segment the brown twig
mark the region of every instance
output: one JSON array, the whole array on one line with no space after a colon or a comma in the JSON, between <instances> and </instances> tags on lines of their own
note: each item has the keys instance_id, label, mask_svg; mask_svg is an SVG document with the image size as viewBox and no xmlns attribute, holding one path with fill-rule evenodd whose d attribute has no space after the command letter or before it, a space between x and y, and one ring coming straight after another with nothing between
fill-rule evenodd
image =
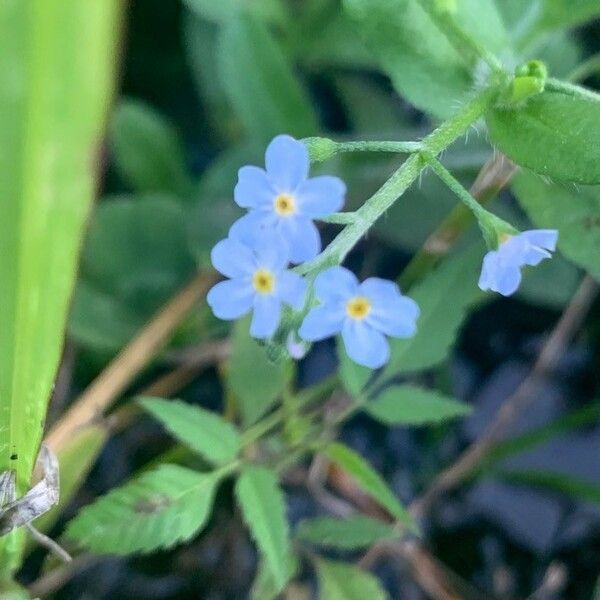
<instances>
[{"instance_id":1,"label":"brown twig","mask_svg":"<svg viewBox=\"0 0 600 600\"><path fill-rule=\"evenodd\" d=\"M90 555L81 555L75 558L67 565L62 566L49 572L38 579L28 586L28 592L32 598L42 598L51 594L61 588L76 574L103 560L103 557L99 557Z\"/></svg>"},{"instance_id":2,"label":"brown twig","mask_svg":"<svg viewBox=\"0 0 600 600\"><path fill-rule=\"evenodd\" d=\"M118 396L130 385L133 380L168 340L177 326L207 291L213 281L213 276L200 274L178 293L173 298L117 356L84 392L63 417L49 432L46 442L57 454L76 430L93 421L97 415L105 411Z\"/></svg>"},{"instance_id":3,"label":"brown twig","mask_svg":"<svg viewBox=\"0 0 600 600\"><path fill-rule=\"evenodd\" d=\"M530 373L513 394L504 402L495 419L481 437L465 450L455 462L438 476L424 494L411 504L411 512L417 517L422 517L432 506L439 496L460 484L472 471L477 464L484 458L496 442L503 437L512 422L531 402L541 377L554 367L561 353L582 324L598 292L598 285L591 276L586 275L543 347Z\"/></svg>"}]
</instances>

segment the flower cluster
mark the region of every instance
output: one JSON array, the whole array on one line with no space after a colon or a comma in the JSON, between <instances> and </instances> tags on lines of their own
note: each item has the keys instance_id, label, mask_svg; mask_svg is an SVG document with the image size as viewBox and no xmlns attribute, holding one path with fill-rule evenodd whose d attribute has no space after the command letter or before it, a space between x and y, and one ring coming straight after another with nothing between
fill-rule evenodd
<instances>
[{"instance_id":1,"label":"flower cluster","mask_svg":"<svg viewBox=\"0 0 600 600\"><path fill-rule=\"evenodd\" d=\"M288 269L290 263L299 264L314 258L321 252L321 238L313 220L326 217L343 208L346 186L339 178L330 176L309 177L309 157L305 144L285 135L279 135L269 144L265 156L265 169L254 166L245 166L240 169L234 192L235 203L249 211L231 227L228 238L218 243L213 249L211 255L213 266L228 279L218 283L210 290L207 300L216 316L224 320L236 319L252 311L250 334L257 339L269 339L276 333L281 319L282 304L301 311L306 301L306 282L301 276ZM403 296L395 283L372 277L360 284L351 272L341 267L334 267L319 273L314 284L314 292L319 304L308 311L297 334L305 341L316 341L341 333L348 355L358 363L373 368L381 367L389 359L389 346L385 336L409 337L415 334L419 309L414 301Z\"/></svg>"},{"instance_id":2,"label":"flower cluster","mask_svg":"<svg viewBox=\"0 0 600 600\"><path fill-rule=\"evenodd\" d=\"M240 169L234 192L235 203L249 211L231 227L228 237L213 248L211 256L214 267L228 279L216 284L206 298L216 316L224 320L236 319L252 311L250 334L257 339L271 339L279 329L283 304L296 311L304 310L308 298L316 300L316 305L310 305L298 330L287 331L289 354L298 359L304 354L305 344L341 334L348 356L358 364L377 369L388 361L390 352L387 336L405 338L414 336L420 308L413 300L403 295L396 283L378 278L370 278L361 283L349 270L336 265L317 274L311 295L307 295L306 281L289 267L315 258L321 251L321 238L313 220L327 217L343 208L346 186L339 178L330 176L309 177L310 160L306 146L288 135L281 135L274 138L265 152L265 169L247 165ZM487 214L494 238L499 240L498 247L490 250L484 258L478 287L508 296L514 293L520 284L522 266L535 266L555 250L558 234L553 230L535 230L518 233L506 223L484 210L482 218Z\"/></svg>"}]
</instances>

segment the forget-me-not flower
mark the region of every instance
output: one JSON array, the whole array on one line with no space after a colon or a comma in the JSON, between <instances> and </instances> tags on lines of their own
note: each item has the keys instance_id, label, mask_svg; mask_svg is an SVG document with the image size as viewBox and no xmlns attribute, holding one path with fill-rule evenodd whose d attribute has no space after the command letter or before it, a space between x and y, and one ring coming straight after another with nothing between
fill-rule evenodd
<instances>
[{"instance_id":1,"label":"forget-me-not flower","mask_svg":"<svg viewBox=\"0 0 600 600\"><path fill-rule=\"evenodd\" d=\"M269 338L276 332L280 319L282 302L300 310L305 296L305 281L297 274L285 269L289 261L289 247L279 236L266 234L249 247L239 239L228 238L219 242L212 250L211 257L213 265L217 270L230 279L216 284L208 293L207 300L217 318L228 320L236 319L253 310L250 332L250 336L261 339Z\"/></svg>"},{"instance_id":2,"label":"forget-me-not flower","mask_svg":"<svg viewBox=\"0 0 600 600\"><path fill-rule=\"evenodd\" d=\"M484 291L491 290L510 297L518 288L521 280L521 267L526 265L535 266L545 259L551 257L551 253L555 250L559 232L555 230L529 230L512 236L508 236L500 244L497 250L489 251L484 258L478 286Z\"/></svg>"},{"instance_id":3,"label":"forget-me-not flower","mask_svg":"<svg viewBox=\"0 0 600 600\"><path fill-rule=\"evenodd\" d=\"M339 178L331 176L308 177L310 162L306 145L287 135L279 135L273 139L266 150L265 159L266 170L255 166L244 166L239 171L237 184L234 191L234 199L239 206L249 209L249 213L233 224L231 231L231 236L244 238L259 235L261 230L276 230L290 246L290 262L299 263L315 258L322 248L318 230L312 220L330 215L343 207L346 186Z\"/></svg>"},{"instance_id":4,"label":"forget-me-not flower","mask_svg":"<svg viewBox=\"0 0 600 600\"><path fill-rule=\"evenodd\" d=\"M393 282L377 278L368 278L361 284L352 272L342 267L332 267L320 273L315 279L314 288L315 294L320 304L311 310L305 318L299 330L299 336L308 341L317 341L341 333L348 356L357 363L374 369L382 366L389 360L390 350L386 336L403 337L412 337L416 331L416 321L419 315L419 307L413 300L402 295L398 286Z\"/></svg>"}]
</instances>

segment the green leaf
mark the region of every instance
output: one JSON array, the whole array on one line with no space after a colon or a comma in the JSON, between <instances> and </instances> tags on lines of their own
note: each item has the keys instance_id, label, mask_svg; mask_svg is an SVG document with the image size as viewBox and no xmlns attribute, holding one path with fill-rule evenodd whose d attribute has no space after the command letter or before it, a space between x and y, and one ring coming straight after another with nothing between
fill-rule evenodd
<instances>
[{"instance_id":1,"label":"green leaf","mask_svg":"<svg viewBox=\"0 0 600 600\"><path fill-rule=\"evenodd\" d=\"M297 137L313 136L318 130L317 120L308 96L296 77L282 49L264 25L247 15L232 19L223 27L218 44L218 66L222 81L230 102L248 133L256 139L265 143L276 135L284 132Z\"/></svg>"},{"instance_id":2,"label":"green leaf","mask_svg":"<svg viewBox=\"0 0 600 600\"><path fill-rule=\"evenodd\" d=\"M398 520L414 530L416 526L410 514L402 505L379 474L366 462L364 458L343 444L335 442L325 448L325 455L332 461L338 465L352 477L359 487L389 511Z\"/></svg>"},{"instance_id":3,"label":"green leaf","mask_svg":"<svg viewBox=\"0 0 600 600\"><path fill-rule=\"evenodd\" d=\"M536 28L544 30L573 27L597 16L600 15L600 6L597 0L543 0L542 5L542 13Z\"/></svg>"},{"instance_id":4,"label":"green leaf","mask_svg":"<svg viewBox=\"0 0 600 600\"><path fill-rule=\"evenodd\" d=\"M252 600L275 600L279 597L285 586L278 585L275 580L270 568L263 558L259 565L256 577L253 583L251 591L251 596ZM294 555L290 555L287 561L287 579L288 581L296 575L299 567L298 558Z\"/></svg>"},{"instance_id":5,"label":"green leaf","mask_svg":"<svg viewBox=\"0 0 600 600\"><path fill-rule=\"evenodd\" d=\"M410 295L419 305L421 312L417 325L417 334L411 339L390 339L391 351L391 359L375 382L379 383L402 373L426 369L434 366L446 358L466 317L468 308L484 296L477 286L484 250L479 243L472 245L446 260L420 283L410 290Z\"/></svg>"},{"instance_id":6,"label":"green leaf","mask_svg":"<svg viewBox=\"0 0 600 600\"><path fill-rule=\"evenodd\" d=\"M404 385L387 388L374 400L369 402L365 405L365 411L373 417L382 422L389 425L416 425L433 424L467 415L472 411L470 406L432 390L428 390L409 385Z\"/></svg>"},{"instance_id":7,"label":"green leaf","mask_svg":"<svg viewBox=\"0 0 600 600\"><path fill-rule=\"evenodd\" d=\"M201 473L177 465L163 464L157 470L146 473L122 487L111 491L91 505L84 508L69 524L65 533L65 537L76 542L82 547L97 553L123 555L134 553L147 553L162 548L170 548L176 544L190 539L204 526L210 514L216 489L220 479L219 475Z\"/></svg>"},{"instance_id":8,"label":"green leaf","mask_svg":"<svg viewBox=\"0 0 600 600\"><path fill-rule=\"evenodd\" d=\"M43 430L47 404L60 359L69 302L72 293L82 235L92 199L95 194L99 152L107 109L112 91L121 3L114 1L65 3L58 0L49 0L42 2L0 2L0 199L0 305L2 309L2 326L0 330L0 470L16 469L19 494L28 489ZM20 532L0 538L0 581L18 565L22 539ZM11 461L9 456L17 452L20 459Z\"/></svg>"},{"instance_id":9,"label":"green leaf","mask_svg":"<svg viewBox=\"0 0 600 600\"><path fill-rule=\"evenodd\" d=\"M587 184L600 183L600 102L589 98L553 91L547 91L529 99L526 104L512 108L497 107L489 111L486 117L491 140L495 146L518 164L542 175L557 179Z\"/></svg>"},{"instance_id":10,"label":"green leaf","mask_svg":"<svg viewBox=\"0 0 600 600\"><path fill-rule=\"evenodd\" d=\"M219 23L225 23L240 13L245 12L255 15L258 19L270 22L280 22L285 21L285 13L282 3L278 0L220 0L216 3L215 0L183 0L187 8L202 18Z\"/></svg>"},{"instance_id":11,"label":"green leaf","mask_svg":"<svg viewBox=\"0 0 600 600\"><path fill-rule=\"evenodd\" d=\"M289 532L284 499L274 472L263 467L248 466L243 470L236 484L236 496L241 507L245 522L252 534L271 572L277 587L281 590L287 581L290 574L288 559L290 553Z\"/></svg>"},{"instance_id":12,"label":"green leaf","mask_svg":"<svg viewBox=\"0 0 600 600\"><path fill-rule=\"evenodd\" d=\"M209 461L218 464L233 460L237 455L240 449L240 439L237 431L233 426L218 415L197 406L193 406L177 400L166 400L158 398L144 397L139 400L142 407L158 419L173 436Z\"/></svg>"},{"instance_id":13,"label":"green leaf","mask_svg":"<svg viewBox=\"0 0 600 600\"><path fill-rule=\"evenodd\" d=\"M290 361L284 360L274 363L268 357L265 348L257 343L249 334L249 318L238 320L234 326L232 341L232 351L226 383L233 394L245 425L250 425L262 416L273 404L285 387L288 381L292 367Z\"/></svg>"},{"instance_id":14,"label":"green leaf","mask_svg":"<svg viewBox=\"0 0 600 600\"><path fill-rule=\"evenodd\" d=\"M349 15L355 20L360 33L386 73L390 76L397 91L417 107L444 118L456 111L457 103L465 98L472 90L474 82L474 70L452 46L443 32L432 21L418 0L344 0L344 6ZM492 0L460 0L456 17L465 30L492 51L505 51L509 46L509 40L500 16Z\"/></svg>"},{"instance_id":15,"label":"green leaf","mask_svg":"<svg viewBox=\"0 0 600 600\"><path fill-rule=\"evenodd\" d=\"M355 566L344 563L318 559L316 563L319 583L319 599L324 600L384 600L387 595L378 580L372 575Z\"/></svg>"},{"instance_id":16,"label":"green leaf","mask_svg":"<svg viewBox=\"0 0 600 600\"><path fill-rule=\"evenodd\" d=\"M182 143L175 128L156 111L142 102L130 99L121 101L114 115L111 129L112 147L117 168L122 177L137 192L171 192L178 195L184 195L189 192L190 182L186 172Z\"/></svg>"},{"instance_id":17,"label":"green leaf","mask_svg":"<svg viewBox=\"0 0 600 600\"><path fill-rule=\"evenodd\" d=\"M511 470L509 471L500 471L495 474L504 481L528 485L568 495L583 501L590 502L600 505L600 485L573 477L559 473L535 470Z\"/></svg>"},{"instance_id":18,"label":"green leaf","mask_svg":"<svg viewBox=\"0 0 600 600\"><path fill-rule=\"evenodd\" d=\"M521 453L545 443L555 438L570 432L575 431L600 420L600 402L596 401L590 405L565 415L546 425L496 444L490 452L485 462L484 469L487 465L496 463L508 457Z\"/></svg>"},{"instance_id":19,"label":"green leaf","mask_svg":"<svg viewBox=\"0 0 600 600\"><path fill-rule=\"evenodd\" d=\"M158 193L138 196L110 197L101 202L91 225L84 251L81 269L82 280L77 289L70 331L77 340L96 350L118 350L134 333L170 296L192 276L196 268L187 243L187 211L179 200L170 195Z\"/></svg>"},{"instance_id":20,"label":"green leaf","mask_svg":"<svg viewBox=\"0 0 600 600\"><path fill-rule=\"evenodd\" d=\"M598 250L600 246L600 187L581 187L576 189L557 184L548 184L531 174L521 172L514 181L513 188L519 201L537 228L550 228L559 230L558 249L570 260L600 279L600 260L598 260Z\"/></svg>"},{"instance_id":21,"label":"green leaf","mask_svg":"<svg viewBox=\"0 0 600 600\"><path fill-rule=\"evenodd\" d=\"M355 550L370 546L379 540L389 540L399 537L399 533L390 525L369 517L359 515L355 515L344 519L329 517L322 517L301 521L296 531L296 536L303 541L322 546L343 550Z\"/></svg>"}]
</instances>

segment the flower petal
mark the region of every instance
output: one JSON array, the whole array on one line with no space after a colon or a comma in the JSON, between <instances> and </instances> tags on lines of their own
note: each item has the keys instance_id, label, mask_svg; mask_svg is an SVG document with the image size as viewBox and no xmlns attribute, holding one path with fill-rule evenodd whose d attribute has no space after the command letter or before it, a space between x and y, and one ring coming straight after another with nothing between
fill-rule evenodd
<instances>
[{"instance_id":1,"label":"flower petal","mask_svg":"<svg viewBox=\"0 0 600 600\"><path fill-rule=\"evenodd\" d=\"M320 305L310 310L304 319L298 333L301 338L308 341L318 341L337 334L341 331L345 317L345 313L340 307L332 305Z\"/></svg>"},{"instance_id":2,"label":"flower petal","mask_svg":"<svg viewBox=\"0 0 600 600\"><path fill-rule=\"evenodd\" d=\"M346 190L346 186L342 180L336 177L330 176L319 176L304 181L295 192L299 210L302 214L311 218L319 218L327 216L339 210L343 207Z\"/></svg>"},{"instance_id":3,"label":"flower petal","mask_svg":"<svg viewBox=\"0 0 600 600\"><path fill-rule=\"evenodd\" d=\"M229 280L220 282L210 289L207 295L207 301L216 316L221 319L228 320L236 319L247 313L252 307L254 292L249 281L239 280Z\"/></svg>"},{"instance_id":4,"label":"flower petal","mask_svg":"<svg viewBox=\"0 0 600 600\"><path fill-rule=\"evenodd\" d=\"M356 295L358 291L359 283L356 277L352 272L345 268L340 266L336 266L325 270L316 277L314 284L315 295L322 303L337 302L343 302Z\"/></svg>"},{"instance_id":5,"label":"flower petal","mask_svg":"<svg viewBox=\"0 0 600 600\"><path fill-rule=\"evenodd\" d=\"M287 192L293 192L308 176L310 165L308 151L305 145L288 135L279 135L272 140L266 151L265 158L266 170L274 188L278 193Z\"/></svg>"},{"instance_id":6,"label":"flower petal","mask_svg":"<svg viewBox=\"0 0 600 600\"><path fill-rule=\"evenodd\" d=\"M383 334L369 326L365 321L360 321L352 319L346 319L342 331L342 335L347 354L352 360L361 365L374 369L380 368L389 360L390 350L387 340Z\"/></svg>"},{"instance_id":7,"label":"flower petal","mask_svg":"<svg viewBox=\"0 0 600 600\"><path fill-rule=\"evenodd\" d=\"M238 278L252 273L256 267L256 262L251 248L236 239L228 238L217 243L213 248L211 252L211 261L215 269L224 275L230 278Z\"/></svg>"},{"instance_id":8,"label":"flower petal","mask_svg":"<svg viewBox=\"0 0 600 600\"><path fill-rule=\"evenodd\" d=\"M549 251L548 251L536 246L531 246L526 250L525 250L522 256L522 264L531 266L535 266L539 264L542 260L553 257Z\"/></svg>"},{"instance_id":9,"label":"flower petal","mask_svg":"<svg viewBox=\"0 0 600 600\"><path fill-rule=\"evenodd\" d=\"M490 251L485 256L483 261L482 270L479 281L479 288L485 291L490 290L500 293L505 296L510 296L517 290L521 280L520 263L515 264L514 261L503 260L501 253L496 251Z\"/></svg>"},{"instance_id":10,"label":"flower petal","mask_svg":"<svg viewBox=\"0 0 600 600\"><path fill-rule=\"evenodd\" d=\"M306 282L301 276L296 273L289 271L282 271L277 275L276 294L280 300L291 306L297 310L301 309L304 303L306 292Z\"/></svg>"},{"instance_id":11,"label":"flower petal","mask_svg":"<svg viewBox=\"0 0 600 600\"><path fill-rule=\"evenodd\" d=\"M270 182L266 172L261 168L254 166L244 166L238 172L238 181L234 189L234 197L235 201L240 207L247 208L255 208L259 206L272 206L276 193Z\"/></svg>"},{"instance_id":12,"label":"flower petal","mask_svg":"<svg viewBox=\"0 0 600 600\"><path fill-rule=\"evenodd\" d=\"M250 328L250 335L257 339L269 338L274 334L280 321L281 309L281 303L274 295L268 294L256 294L254 301L254 311Z\"/></svg>"},{"instance_id":13,"label":"flower petal","mask_svg":"<svg viewBox=\"0 0 600 600\"><path fill-rule=\"evenodd\" d=\"M374 302L371 311L365 320L370 325L379 331L389 336L400 337L404 338L414 336L417 330L417 321L420 311L416 302L410 298L406 297L399 297L388 303Z\"/></svg>"},{"instance_id":14,"label":"flower petal","mask_svg":"<svg viewBox=\"0 0 600 600\"><path fill-rule=\"evenodd\" d=\"M520 236L523 237L532 245L552 252L555 251L558 238L558 230L529 230L521 233Z\"/></svg>"},{"instance_id":15,"label":"flower petal","mask_svg":"<svg viewBox=\"0 0 600 600\"><path fill-rule=\"evenodd\" d=\"M279 233L275 230L266 229L261 231L254 241L253 248L256 254L257 262L258 266L264 268L277 272L286 268L290 260L290 250L288 244Z\"/></svg>"},{"instance_id":16,"label":"flower petal","mask_svg":"<svg viewBox=\"0 0 600 600\"><path fill-rule=\"evenodd\" d=\"M271 229L275 226L276 220L274 214L259 210L252 210L245 215L234 222L229 231L229 237L243 243L251 248L256 246L257 242L261 240L264 235L265 230Z\"/></svg>"},{"instance_id":17,"label":"flower petal","mask_svg":"<svg viewBox=\"0 0 600 600\"><path fill-rule=\"evenodd\" d=\"M321 242L318 230L312 221L302 216L292 216L279 218L278 230L289 245L290 253L290 261L297 264L313 259L318 255L321 249Z\"/></svg>"}]
</instances>

